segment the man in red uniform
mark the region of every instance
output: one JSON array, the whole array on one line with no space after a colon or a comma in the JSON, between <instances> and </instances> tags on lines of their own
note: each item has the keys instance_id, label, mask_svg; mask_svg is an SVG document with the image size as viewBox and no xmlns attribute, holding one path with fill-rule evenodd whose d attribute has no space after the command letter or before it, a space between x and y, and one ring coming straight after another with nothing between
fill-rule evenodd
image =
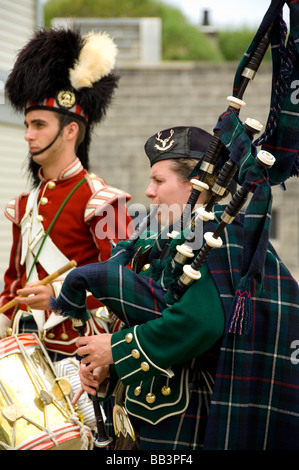
<instances>
[{"instance_id":1,"label":"man in red uniform","mask_svg":"<svg viewBox=\"0 0 299 470\"><path fill-rule=\"evenodd\" d=\"M37 330L54 359L75 354L77 333L72 327L71 322L53 314L48 305L50 296L59 294L63 279L58 279L44 286L35 286L36 282L65 265L69 260L75 260L78 266L109 259L111 247L110 242L126 238L130 232L130 218L126 209L126 201L130 199L129 194L107 185L104 180L88 173L88 150L92 126L104 117L118 80L113 71L117 47L106 34L91 34L84 38L77 32L69 30L50 30L38 32L20 52L6 84L6 93L15 110L25 110L26 140L29 146L29 172L33 185L33 190L21 194L7 205L5 214L13 224L13 240L9 266L4 277L4 289L0 298L0 305L4 305L13 298L19 301L17 308L13 308L0 315L0 337L6 335L8 326L17 332ZM89 303L91 318L86 335L108 331L109 323L99 313L100 303L90 296Z\"/></svg>"}]
</instances>

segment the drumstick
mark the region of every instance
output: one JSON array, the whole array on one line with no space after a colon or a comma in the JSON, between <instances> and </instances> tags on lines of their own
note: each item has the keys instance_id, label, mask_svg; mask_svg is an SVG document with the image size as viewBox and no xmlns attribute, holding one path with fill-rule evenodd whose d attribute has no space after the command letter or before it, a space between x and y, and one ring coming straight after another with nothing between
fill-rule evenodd
<instances>
[{"instance_id":1,"label":"drumstick","mask_svg":"<svg viewBox=\"0 0 299 470\"><path fill-rule=\"evenodd\" d=\"M58 277L66 272L72 268L77 266L77 262L74 260L72 260L64 266L53 273L47 276L35 284L34 287L37 286L44 285L48 284ZM13 299L0 308L0 313L4 313L4 312L12 307L17 304L17 300ZM24 296L20 296L18 297L22 297Z\"/></svg>"}]
</instances>

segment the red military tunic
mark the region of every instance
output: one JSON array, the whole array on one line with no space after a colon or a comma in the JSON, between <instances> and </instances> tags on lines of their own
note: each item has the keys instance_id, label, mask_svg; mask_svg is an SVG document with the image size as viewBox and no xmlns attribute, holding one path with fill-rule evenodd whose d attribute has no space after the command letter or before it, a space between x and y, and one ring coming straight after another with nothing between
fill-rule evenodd
<instances>
[{"instance_id":1,"label":"red military tunic","mask_svg":"<svg viewBox=\"0 0 299 470\"><path fill-rule=\"evenodd\" d=\"M110 240L117 241L128 237L131 232L132 223L126 209L126 201L130 200L130 195L116 188L109 187L102 179L88 173L82 166L80 161L77 159L54 180L45 180L40 173L41 183L37 199L38 216L46 232L65 199L77 184L84 178L84 182L75 191L65 205L52 228L49 235L56 246L70 260L75 260L78 266L106 260L110 257L111 248ZM29 193L22 193L8 204L5 210L5 214L13 223L13 242L11 250L9 266L4 277L4 289L0 297L1 307L16 296L16 291L26 284L26 269L25 264L21 265L22 242L21 227L27 204ZM46 348L51 351L73 356L76 350L75 342L78 334L73 328L70 319L64 321L45 332L44 340ZM104 332L103 324L93 315L88 325L86 334L92 334L92 327L95 332ZM101 305L97 300L90 296L87 303L89 311L94 313ZM50 274L37 262L36 266L39 280ZM52 285L56 295L58 295L62 281L57 280ZM14 308L6 311L5 315L12 318L14 312ZM51 311L45 311L45 321L49 318ZM22 305L19 309L26 310L26 306Z\"/></svg>"}]
</instances>

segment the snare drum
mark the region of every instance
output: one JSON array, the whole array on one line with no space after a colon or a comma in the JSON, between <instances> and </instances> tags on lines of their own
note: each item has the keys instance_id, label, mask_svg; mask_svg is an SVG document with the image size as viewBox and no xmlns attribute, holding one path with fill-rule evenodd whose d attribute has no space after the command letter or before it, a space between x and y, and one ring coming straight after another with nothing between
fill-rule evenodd
<instances>
[{"instance_id":1,"label":"snare drum","mask_svg":"<svg viewBox=\"0 0 299 470\"><path fill-rule=\"evenodd\" d=\"M90 450L92 439L90 429L82 423L73 408L68 397L69 390L67 381L60 381L57 377L52 363L45 349L35 334L21 334L8 337L0 341L0 450Z\"/></svg>"}]
</instances>

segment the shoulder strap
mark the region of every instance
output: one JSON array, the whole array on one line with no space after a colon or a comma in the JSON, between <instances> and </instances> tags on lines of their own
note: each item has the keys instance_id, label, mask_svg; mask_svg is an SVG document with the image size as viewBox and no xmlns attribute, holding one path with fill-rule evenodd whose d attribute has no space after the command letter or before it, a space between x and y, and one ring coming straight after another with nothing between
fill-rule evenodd
<instances>
[{"instance_id":1,"label":"shoulder strap","mask_svg":"<svg viewBox=\"0 0 299 470\"><path fill-rule=\"evenodd\" d=\"M4 210L4 213L7 218L12 222L18 225L19 224L21 220L20 207L20 202L22 198L26 197L31 193L27 192L23 192L8 202Z\"/></svg>"},{"instance_id":2,"label":"shoulder strap","mask_svg":"<svg viewBox=\"0 0 299 470\"><path fill-rule=\"evenodd\" d=\"M105 208L106 205L114 203L118 199L124 199L128 202L131 198L131 195L117 188L113 187L107 185L104 180L92 174L88 174L90 175L86 175L87 182L91 190L92 194L86 206L84 217L84 221L87 223L96 215Z\"/></svg>"}]
</instances>

